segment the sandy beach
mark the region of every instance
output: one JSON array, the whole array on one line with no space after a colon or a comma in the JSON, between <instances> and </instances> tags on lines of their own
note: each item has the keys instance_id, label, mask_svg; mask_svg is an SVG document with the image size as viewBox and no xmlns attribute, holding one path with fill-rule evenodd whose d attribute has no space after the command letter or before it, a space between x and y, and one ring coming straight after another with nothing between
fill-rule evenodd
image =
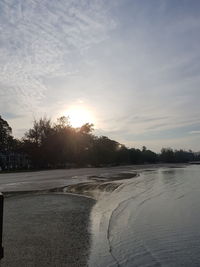
<instances>
[{"instance_id":1,"label":"sandy beach","mask_svg":"<svg viewBox=\"0 0 200 267\"><path fill-rule=\"evenodd\" d=\"M0 266L9 267L22 267L43 266L61 267L67 266L74 267L87 265L90 244L89 221L90 210L95 202L91 199L79 196L69 195L50 194L38 195L21 195L5 198L4 211L4 229L3 242L5 254Z\"/></svg>"},{"instance_id":2,"label":"sandy beach","mask_svg":"<svg viewBox=\"0 0 200 267\"><path fill-rule=\"evenodd\" d=\"M72 192L92 196L97 199L101 191L112 191L116 189L118 185L124 182L119 179L128 179L136 177L138 173L149 171L162 167L178 167L177 164L157 164L155 165L145 165L125 166L101 168L88 168L64 170L59 170L19 173L0 174L0 190L5 194L4 211L3 244L5 253L4 258L1 262L1 266L7 267L44 266L70 267L87 266L90 250L91 235L90 222L90 213L96 200L79 195L73 195L65 192Z\"/></svg>"}]
</instances>

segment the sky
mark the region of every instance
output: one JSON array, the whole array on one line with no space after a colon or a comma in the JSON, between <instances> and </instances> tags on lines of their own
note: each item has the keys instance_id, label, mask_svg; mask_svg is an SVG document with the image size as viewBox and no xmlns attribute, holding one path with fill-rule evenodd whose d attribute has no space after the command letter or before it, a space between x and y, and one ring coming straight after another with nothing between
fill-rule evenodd
<instances>
[{"instance_id":1,"label":"sky","mask_svg":"<svg viewBox=\"0 0 200 267\"><path fill-rule=\"evenodd\" d=\"M195 0L50 0L0 0L0 115L10 123L14 136L20 138L33 125L33 120L44 116L51 117L53 121L63 115L67 116L75 111L77 117L84 117L95 124L95 134L100 135L105 135L130 147L140 148L144 145L157 152L163 147L190 149L196 151L200 150L200 39L200 1Z\"/></svg>"}]
</instances>

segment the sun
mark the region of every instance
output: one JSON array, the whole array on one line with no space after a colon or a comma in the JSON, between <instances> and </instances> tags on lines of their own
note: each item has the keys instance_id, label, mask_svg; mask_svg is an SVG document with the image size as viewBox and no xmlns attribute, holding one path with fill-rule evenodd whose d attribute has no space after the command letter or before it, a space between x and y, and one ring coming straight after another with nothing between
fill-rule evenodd
<instances>
[{"instance_id":1,"label":"sun","mask_svg":"<svg viewBox=\"0 0 200 267\"><path fill-rule=\"evenodd\" d=\"M65 116L69 116L70 125L71 123L72 127L81 127L83 124L88 123L93 123L94 125L94 116L93 116L91 111L88 109L84 107L76 106L72 106L74 107L70 107L67 111L66 109Z\"/></svg>"}]
</instances>

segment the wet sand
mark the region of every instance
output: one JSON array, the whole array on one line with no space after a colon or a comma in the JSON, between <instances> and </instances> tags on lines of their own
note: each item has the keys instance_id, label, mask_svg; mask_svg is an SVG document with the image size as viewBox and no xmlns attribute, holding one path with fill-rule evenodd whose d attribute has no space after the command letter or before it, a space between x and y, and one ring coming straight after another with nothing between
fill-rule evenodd
<instances>
[{"instance_id":1,"label":"wet sand","mask_svg":"<svg viewBox=\"0 0 200 267\"><path fill-rule=\"evenodd\" d=\"M145 170L150 170L162 167L180 167L185 165L183 164L146 164L142 165L138 165L120 166L114 167L92 168L69 169L51 170L43 171L11 173L0 173L0 192L26 191L30 191L47 190L55 188L65 187L69 185L90 181L91 183L92 178L99 177L99 181L101 178L105 179L105 178L113 180L113 176L116 179L120 178L119 175L121 173L135 172L139 173Z\"/></svg>"},{"instance_id":2,"label":"wet sand","mask_svg":"<svg viewBox=\"0 0 200 267\"><path fill-rule=\"evenodd\" d=\"M90 244L89 217L90 211L95 202L94 200L79 196L55 194L45 194L41 195L21 195L5 198L4 209L4 231L3 242L5 254L4 258L1 262L1 266L17 267L18 266L23 267L27 266L58 267L67 266L72 267L83 266L87 266Z\"/></svg>"},{"instance_id":3,"label":"wet sand","mask_svg":"<svg viewBox=\"0 0 200 267\"><path fill-rule=\"evenodd\" d=\"M95 202L93 199L63 193L68 191L94 196L90 193L96 190L111 191L115 190L121 183L120 179L125 179L136 178L139 173L162 167L178 167L183 165L173 164L154 164L150 165L141 165L125 166L102 168L92 168L64 170L56 170L39 172L3 174L0 175L0 190L7 194L6 195L4 209L4 239L3 243L5 251L5 256L0 265L12 267L39 266L43 267L48 266L68 267L87 266L87 262L90 249L90 233L89 224L90 212ZM60 191L61 194L56 194Z\"/></svg>"}]
</instances>

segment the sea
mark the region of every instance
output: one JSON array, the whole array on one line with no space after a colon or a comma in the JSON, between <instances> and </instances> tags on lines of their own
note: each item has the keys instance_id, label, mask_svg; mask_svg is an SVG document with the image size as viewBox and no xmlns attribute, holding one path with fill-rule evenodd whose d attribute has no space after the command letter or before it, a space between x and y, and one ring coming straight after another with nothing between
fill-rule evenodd
<instances>
[{"instance_id":1,"label":"sea","mask_svg":"<svg viewBox=\"0 0 200 267\"><path fill-rule=\"evenodd\" d=\"M107 192L103 193L92 210L91 217L91 247L88 265L91 267L104 267L119 266L124 267L145 266L189 266L200 266L200 165L190 165L188 166L171 168L167 167L143 170L140 175L131 179L123 180L123 182L117 189L112 192Z\"/></svg>"}]
</instances>

